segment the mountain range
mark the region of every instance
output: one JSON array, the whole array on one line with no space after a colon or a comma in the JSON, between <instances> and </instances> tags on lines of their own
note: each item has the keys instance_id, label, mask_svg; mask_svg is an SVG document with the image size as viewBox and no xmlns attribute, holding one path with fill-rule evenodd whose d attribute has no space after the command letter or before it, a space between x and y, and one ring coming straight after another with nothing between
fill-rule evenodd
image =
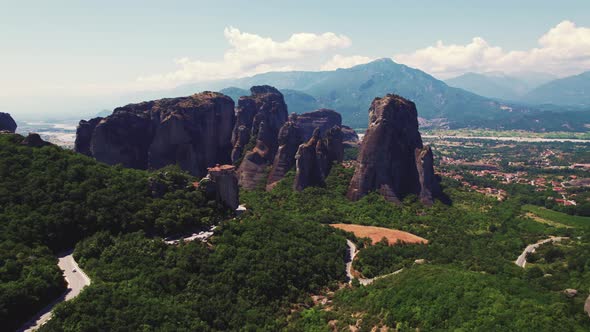
<instances>
[{"instance_id":1,"label":"mountain range","mask_svg":"<svg viewBox=\"0 0 590 332\"><path fill-rule=\"evenodd\" d=\"M499 72L477 73L469 72L454 78L444 80L448 85L466 90L486 97L507 100L518 100L537 87L555 79L556 77L549 74L541 73L529 72L510 74Z\"/></svg>"},{"instance_id":2,"label":"mountain range","mask_svg":"<svg viewBox=\"0 0 590 332\"><path fill-rule=\"evenodd\" d=\"M283 94L290 112L304 113L321 108L333 109L342 114L343 123L356 128L367 128L367 109L375 97L395 93L415 102L422 127L462 128L467 127L499 129L531 129L543 131L562 130L588 130L584 125L590 123L590 114L585 106L589 105L587 89L590 74L568 79L550 81L553 77L540 73L522 73L517 76L512 76L501 73L476 74L472 73L444 82L422 71L394 62L389 57L349 68L330 71L306 71L272 72L247 77L186 84L167 91L154 91L121 98L117 104L167 97L186 96L205 90L222 92L236 101L242 96L249 95L248 88L258 85L271 85L277 87Z\"/></svg>"},{"instance_id":3,"label":"mountain range","mask_svg":"<svg viewBox=\"0 0 590 332\"><path fill-rule=\"evenodd\" d=\"M457 77L445 80L448 85L466 90L486 97L504 100L509 100L513 102L532 105L544 105L536 108L544 108L549 105L587 108L590 104L590 70L577 75L561 78L557 78L549 74L541 73L522 73L508 74L495 72L487 73L467 73Z\"/></svg>"},{"instance_id":4,"label":"mountain range","mask_svg":"<svg viewBox=\"0 0 590 332\"><path fill-rule=\"evenodd\" d=\"M303 112L322 107L336 110L342 114L344 123L357 127L367 127L367 109L375 97L393 93L403 96L416 103L420 117L439 123L447 123L452 127L460 127L488 122L510 117L512 112L529 112L528 108L519 109L517 105L511 105L461 89L452 87L424 72L395 62L390 59L380 59L369 63L355 66L351 68L332 71L307 72L303 71L283 72L272 72L239 79L193 84L181 86L172 91L172 95L182 95L205 89L211 89L221 91L235 98L251 86L267 84L277 87L284 93L290 112Z\"/></svg>"}]
</instances>

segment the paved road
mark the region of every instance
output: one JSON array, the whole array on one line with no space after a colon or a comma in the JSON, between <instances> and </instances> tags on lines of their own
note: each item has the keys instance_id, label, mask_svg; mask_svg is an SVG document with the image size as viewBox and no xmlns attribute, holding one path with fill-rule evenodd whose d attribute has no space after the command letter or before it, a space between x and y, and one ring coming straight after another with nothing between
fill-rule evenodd
<instances>
[{"instance_id":1,"label":"paved road","mask_svg":"<svg viewBox=\"0 0 590 332\"><path fill-rule=\"evenodd\" d=\"M527 262L526 259L526 255L529 253L534 253L539 246L546 243L551 242L559 242L564 239L569 239L566 237L557 237L551 236L550 238L539 241L537 243L533 244L527 246L522 253L517 259L515 262L515 264L522 268L524 268Z\"/></svg>"},{"instance_id":2,"label":"paved road","mask_svg":"<svg viewBox=\"0 0 590 332\"><path fill-rule=\"evenodd\" d=\"M43 309L33 318L22 326L18 331L22 331L26 332L30 331L34 331L47 322L51 317L51 312L54 307L61 302L70 300L77 296L85 286L89 286L91 282L87 275L81 270L73 258L72 251L58 255L58 265L63 272L64 270L64 277L68 285L67 291L58 298Z\"/></svg>"},{"instance_id":3,"label":"paved road","mask_svg":"<svg viewBox=\"0 0 590 332\"><path fill-rule=\"evenodd\" d=\"M346 272L349 283L351 283L354 278L353 272L352 263L358 252L356 245L351 241L347 239L347 243L349 250L349 260L346 264ZM391 273L373 278L357 278L359 281L359 283L366 286L372 283L376 280L397 274L403 271L403 267L402 269L395 271Z\"/></svg>"}]
</instances>

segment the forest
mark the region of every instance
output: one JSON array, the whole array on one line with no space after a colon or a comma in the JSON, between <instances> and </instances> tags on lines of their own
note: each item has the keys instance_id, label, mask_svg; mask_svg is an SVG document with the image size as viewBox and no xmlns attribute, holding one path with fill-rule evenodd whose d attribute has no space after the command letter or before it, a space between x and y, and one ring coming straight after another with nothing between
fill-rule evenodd
<instances>
[{"instance_id":1,"label":"forest","mask_svg":"<svg viewBox=\"0 0 590 332\"><path fill-rule=\"evenodd\" d=\"M93 282L77 298L57 305L52 318L41 331L196 331L326 331L356 326L363 332L382 325L402 331L416 330L545 330L578 331L590 329L590 321L581 308L590 290L589 228L581 218L567 228L528 217L523 203L533 203L516 194L503 201L464 189L459 181L443 178L442 186L448 199L426 208L414 196L406 197L402 205L391 204L375 193L353 203L344 198L353 169L335 164L324 188L308 188L301 192L292 191L293 172L271 191L241 191L241 201L249 210L236 219L190 184L197 180L174 167L151 171L140 171L108 166L53 146L38 148L22 147L19 135L0 135L1 221L0 270L0 324L13 329L66 289L54 254L75 247L74 257ZM428 239L428 245L375 243L327 226L332 223L351 223L400 229ZM368 286L347 283L344 266L348 255L345 238L352 240L361 248L353 267L368 279L404 268L401 274L380 279ZM524 270L513 263L524 247L548 236L566 236L575 240L539 250ZM163 237L214 224L219 226L208 243L194 242L168 246ZM563 294L565 288L576 288L579 294L571 299ZM326 296L328 303L315 303L311 296ZM548 213L543 218L556 218Z\"/></svg>"},{"instance_id":2,"label":"forest","mask_svg":"<svg viewBox=\"0 0 590 332\"><path fill-rule=\"evenodd\" d=\"M192 178L173 167L151 173L101 164L87 157L53 146L32 148L19 144L23 139L21 135L1 134L0 142L0 325L12 329L17 327L39 310L65 291L65 285L54 254L73 247L78 241L99 231L105 231L116 234L141 230L150 235L170 235L190 228L212 224L224 219L227 213L190 185Z\"/></svg>"}]
</instances>

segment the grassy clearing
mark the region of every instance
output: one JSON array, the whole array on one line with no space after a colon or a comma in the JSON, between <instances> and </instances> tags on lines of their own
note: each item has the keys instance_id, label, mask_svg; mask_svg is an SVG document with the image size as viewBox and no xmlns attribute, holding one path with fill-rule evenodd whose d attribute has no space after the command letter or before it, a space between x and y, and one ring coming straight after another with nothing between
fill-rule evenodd
<instances>
[{"instance_id":1,"label":"grassy clearing","mask_svg":"<svg viewBox=\"0 0 590 332\"><path fill-rule=\"evenodd\" d=\"M590 217L574 216L559 212L547 209L546 208L527 204L522 207L522 210L529 213L534 215L533 219L536 221L549 224L556 227L571 227L590 228Z\"/></svg>"}]
</instances>

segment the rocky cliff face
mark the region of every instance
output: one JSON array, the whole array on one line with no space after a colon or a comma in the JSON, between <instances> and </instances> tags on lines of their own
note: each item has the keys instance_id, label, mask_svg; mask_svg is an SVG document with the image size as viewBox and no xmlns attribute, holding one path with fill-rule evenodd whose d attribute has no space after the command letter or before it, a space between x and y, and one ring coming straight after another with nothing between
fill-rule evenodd
<instances>
[{"instance_id":1,"label":"rocky cliff face","mask_svg":"<svg viewBox=\"0 0 590 332\"><path fill-rule=\"evenodd\" d=\"M266 189L269 191L284 177L287 172L295 166L295 156L299 147L303 142L301 131L296 122L298 116L292 114L288 122L285 123L279 132L278 141L279 147L268 178Z\"/></svg>"},{"instance_id":2,"label":"rocky cliff face","mask_svg":"<svg viewBox=\"0 0 590 332\"><path fill-rule=\"evenodd\" d=\"M13 133L16 131L17 125L13 118L12 118L10 114L6 113L0 112L0 131L8 131Z\"/></svg>"},{"instance_id":3,"label":"rocky cliff face","mask_svg":"<svg viewBox=\"0 0 590 332\"><path fill-rule=\"evenodd\" d=\"M345 146L352 147L358 147L359 145L360 140L358 135L355 131L355 130L350 127L346 126L341 126L343 138L343 143L344 141Z\"/></svg>"},{"instance_id":4,"label":"rocky cliff face","mask_svg":"<svg viewBox=\"0 0 590 332\"><path fill-rule=\"evenodd\" d=\"M88 156L92 156L90 149L90 145L92 137L93 132L98 123L104 118L98 117L87 121L85 120L81 120L78 125L77 129L74 150L77 152L84 154Z\"/></svg>"},{"instance_id":5,"label":"rocky cliff face","mask_svg":"<svg viewBox=\"0 0 590 332\"><path fill-rule=\"evenodd\" d=\"M239 195L238 180L235 168L233 165L217 165L214 167L208 168L208 175L200 183L200 185L206 186L205 191L213 194L217 202L233 210L237 209L239 204Z\"/></svg>"},{"instance_id":6,"label":"rocky cliff face","mask_svg":"<svg viewBox=\"0 0 590 332\"><path fill-rule=\"evenodd\" d=\"M358 163L347 194L348 198L355 201L372 191L376 191L383 195L388 201L399 203L407 194L417 194L425 204L432 204L432 195L436 194L437 186L432 165L432 152L428 147L424 148L418 128L417 111L414 103L396 95L389 94L382 98L375 98L369 110L369 125L359 152Z\"/></svg>"},{"instance_id":7,"label":"rocky cliff face","mask_svg":"<svg viewBox=\"0 0 590 332\"><path fill-rule=\"evenodd\" d=\"M325 138L321 138L321 128L316 128L311 138L305 143L300 145L295 156L296 162L296 174L294 184L294 189L300 191L311 186L325 186L325 179L329 173L334 162L341 162L343 154L343 146L341 128L338 126L334 126L326 132Z\"/></svg>"},{"instance_id":8,"label":"rocky cliff face","mask_svg":"<svg viewBox=\"0 0 590 332\"><path fill-rule=\"evenodd\" d=\"M297 126L300 128L304 141L308 141L312 136L316 128L319 128L322 137L327 131L335 126L342 126L342 118L340 114L333 110L327 109L319 109L311 112L301 114L297 116Z\"/></svg>"},{"instance_id":9,"label":"rocky cliff face","mask_svg":"<svg viewBox=\"0 0 590 332\"><path fill-rule=\"evenodd\" d=\"M256 137L256 146L250 151L246 151L238 170L239 184L246 189L254 189L259 185L263 184L268 174L268 168L274 161L279 145L278 139L279 131L287 120L288 116L287 106L281 93L273 87L267 86L256 86L251 88L252 95L247 97L241 97L238 103L237 117L238 119L234 128L232 158L234 162L238 160L243 150L252 137ZM248 122L251 117L252 123ZM246 134L249 130L249 135Z\"/></svg>"},{"instance_id":10,"label":"rocky cliff face","mask_svg":"<svg viewBox=\"0 0 590 332\"><path fill-rule=\"evenodd\" d=\"M79 152L92 156L98 160L110 164L122 164L123 166L142 169L162 167L169 164L179 164L184 170L201 177L207 173L207 168L219 164L229 163L232 149L231 140L234 123L234 102L228 97L218 93L204 92L187 97L165 99L129 105L115 109L112 115L87 121L81 121L78 127L75 149Z\"/></svg>"}]
</instances>

